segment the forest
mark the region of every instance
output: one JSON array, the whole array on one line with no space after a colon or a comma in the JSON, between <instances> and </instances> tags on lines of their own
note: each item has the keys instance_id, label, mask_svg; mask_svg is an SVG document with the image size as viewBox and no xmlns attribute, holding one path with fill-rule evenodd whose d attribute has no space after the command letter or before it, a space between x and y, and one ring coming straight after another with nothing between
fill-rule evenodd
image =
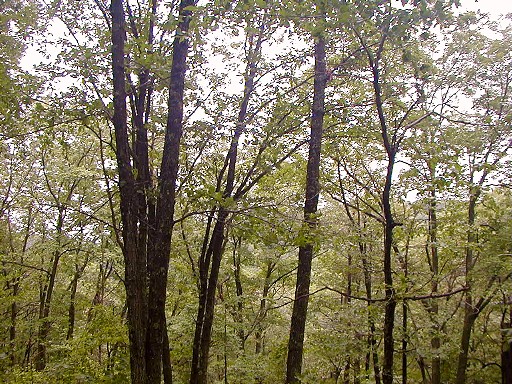
<instances>
[{"instance_id":1,"label":"forest","mask_svg":"<svg viewBox=\"0 0 512 384\"><path fill-rule=\"evenodd\" d=\"M497 17L464 9L464 0L0 0L0 382L9 384L116 383L147 384L273 384L512 383L512 15Z\"/></svg>"}]
</instances>

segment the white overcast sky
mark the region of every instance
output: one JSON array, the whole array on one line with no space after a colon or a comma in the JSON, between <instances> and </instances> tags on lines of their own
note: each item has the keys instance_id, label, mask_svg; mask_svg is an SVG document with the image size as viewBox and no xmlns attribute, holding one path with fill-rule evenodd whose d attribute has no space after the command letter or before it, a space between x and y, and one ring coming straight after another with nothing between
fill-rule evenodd
<instances>
[{"instance_id":1,"label":"white overcast sky","mask_svg":"<svg viewBox=\"0 0 512 384\"><path fill-rule=\"evenodd\" d=\"M475 11L480 10L483 12L489 13L493 16L498 16L503 14L512 13L512 0L477 0L479 1L471 0L461 0L461 4L464 9Z\"/></svg>"}]
</instances>

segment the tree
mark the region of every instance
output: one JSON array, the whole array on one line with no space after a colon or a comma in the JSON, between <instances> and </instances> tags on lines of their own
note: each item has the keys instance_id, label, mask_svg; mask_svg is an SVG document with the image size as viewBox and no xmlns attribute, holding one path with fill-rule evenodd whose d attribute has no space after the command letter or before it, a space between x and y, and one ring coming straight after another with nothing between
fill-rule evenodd
<instances>
[{"instance_id":1,"label":"tree","mask_svg":"<svg viewBox=\"0 0 512 384\"><path fill-rule=\"evenodd\" d=\"M311 130L309 142L309 149L304 208L304 224L300 234L299 257L295 292L288 347L286 383L299 383L302 366L303 348L311 274L311 265L315 243L315 231L318 225L317 209L320 191L319 179L321 147L323 127L325 90L328 78L326 62L326 46L324 30L315 35L314 55L315 59L312 112L311 119ZM322 12L321 6L316 10Z\"/></svg>"},{"instance_id":2,"label":"tree","mask_svg":"<svg viewBox=\"0 0 512 384\"><path fill-rule=\"evenodd\" d=\"M125 13L122 0L113 0L111 5L112 23L112 65L114 110L112 119L116 136L116 155L119 172L123 242L122 247L125 260L125 280L127 296L132 383L151 383L160 381L166 328L165 324L165 302L172 228L173 224L180 141L183 128L183 113L184 85L189 42L187 35L195 0L182 0L178 10L178 23L173 45L172 62L169 84L168 109L164 148L162 155L156 199L152 196L153 187L149 165L147 131L141 116L149 105L147 83L144 78L147 74L144 69L140 74L138 104L134 118L136 142L130 147L127 121L125 51ZM149 47L153 42L153 20L158 2L152 1L147 35Z\"/></svg>"}]
</instances>

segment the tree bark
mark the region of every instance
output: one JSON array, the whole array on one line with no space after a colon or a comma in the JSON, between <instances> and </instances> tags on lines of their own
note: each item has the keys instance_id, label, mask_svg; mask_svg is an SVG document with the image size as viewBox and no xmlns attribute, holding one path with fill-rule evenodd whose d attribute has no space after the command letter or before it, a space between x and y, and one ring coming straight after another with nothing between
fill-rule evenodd
<instances>
[{"instance_id":1,"label":"tree bark","mask_svg":"<svg viewBox=\"0 0 512 384\"><path fill-rule=\"evenodd\" d=\"M68 310L68 329L66 337L66 340L69 340L73 338L75 322L75 302L77 289L78 285L78 281L80 277L80 273L76 265L77 270L76 270L72 281L70 287L70 302Z\"/></svg>"},{"instance_id":2,"label":"tree bark","mask_svg":"<svg viewBox=\"0 0 512 384\"><path fill-rule=\"evenodd\" d=\"M267 299L271 281L270 280L272 272L275 266L274 262L268 261L267 266L264 285L263 284L262 296L260 300L260 305L257 317L257 323L255 333L255 355L262 353L264 350L264 341L263 334L264 330L263 323L267 313Z\"/></svg>"},{"instance_id":3,"label":"tree bark","mask_svg":"<svg viewBox=\"0 0 512 384\"><path fill-rule=\"evenodd\" d=\"M432 282L432 293L435 294L438 292L439 268L439 261L437 241L437 214L436 210L437 203L435 186L433 185L430 194L429 209L429 221L428 221L430 257L431 270L433 275ZM431 344L434 355L432 359L432 365L431 384L441 384L441 363L440 352L441 340L438 334L441 330L437 316L439 312L439 306L436 299L431 299L431 303L429 307L429 311L433 319L435 335L431 338ZM431 182L435 182L435 169L429 162L427 165L429 166Z\"/></svg>"},{"instance_id":4,"label":"tree bark","mask_svg":"<svg viewBox=\"0 0 512 384\"><path fill-rule=\"evenodd\" d=\"M130 149L127 123L125 50L125 18L122 0L112 0L111 6L112 24L112 64L114 107L113 122L116 139L116 156L118 165L121 206L123 253L125 261L125 284L127 297L131 376L132 384L151 384L161 382L165 325L165 303L172 229L173 225L176 182L178 170L179 150L183 127L183 111L184 83L189 43L187 36L191 15L190 6L195 5L195 0L182 0L179 7L179 21L173 45L172 62L169 87L168 112L156 203L150 192L153 188L149 171L147 132L146 126L150 109L149 71L143 68L139 73L139 88L132 100L132 119L135 130L135 142ZM147 42L151 48L156 1L152 0ZM139 31L132 27L132 32L136 38ZM134 18L128 8L132 24Z\"/></svg>"},{"instance_id":5,"label":"tree bark","mask_svg":"<svg viewBox=\"0 0 512 384\"><path fill-rule=\"evenodd\" d=\"M508 333L512 326L512 310L509 306L504 312L503 311L501 324L502 336L501 362L502 384L508 384L512 383L512 342ZM511 302L511 298L504 296L504 302L510 306Z\"/></svg>"},{"instance_id":6,"label":"tree bark","mask_svg":"<svg viewBox=\"0 0 512 384\"><path fill-rule=\"evenodd\" d=\"M188 32L192 13L189 7L195 4L197 0L182 0L179 9L179 22L173 45L172 63L170 77L168 103L168 112L162 161L160 168L159 192L156 204L155 224L156 232L154 236L149 235L149 243L148 264L149 290L148 313L149 320L147 338L146 351L148 383L159 383L162 373L162 360L164 332L166 332L165 315L165 305L167 290L167 281L174 215L177 177L178 173L180 144L183 130L183 108L185 77L187 68L186 64L189 46Z\"/></svg>"},{"instance_id":7,"label":"tree bark","mask_svg":"<svg viewBox=\"0 0 512 384\"><path fill-rule=\"evenodd\" d=\"M233 244L233 255L232 253L233 261L233 268L236 291L236 297L237 299L233 309L234 320L238 327L236 331L237 336L239 340L240 351L245 351L245 344L246 336L243 327L243 321L244 317L243 312L244 307L243 296L243 288L241 278L241 261L240 250L242 238L240 237L234 239Z\"/></svg>"},{"instance_id":8,"label":"tree bark","mask_svg":"<svg viewBox=\"0 0 512 384\"><path fill-rule=\"evenodd\" d=\"M209 353L215 306L215 296L220 266L223 254L223 248L225 236L225 230L229 212L225 207L221 206L212 210L218 214L210 238L208 238L213 220L213 216L209 219L203 243L203 247L199 264L199 299L194 338L190 380L190 384L206 384L209 359ZM250 99L254 90L254 82L257 72L257 63L260 57L263 38L263 24L256 33L252 33L248 38L249 51L247 55L247 63L243 97L237 119L236 125L223 168L220 173L217 184L217 192L220 192L222 180L227 169L226 178L222 195L224 199L232 197L235 183L235 174L238 155L238 148L240 137L245 130L247 113Z\"/></svg>"},{"instance_id":9,"label":"tree bark","mask_svg":"<svg viewBox=\"0 0 512 384\"><path fill-rule=\"evenodd\" d=\"M65 215L65 208L62 204L58 206L59 212L56 225L57 245L57 249L53 252L51 262L51 268L48 276L48 280L42 288L40 295L39 314L38 320L40 321L40 324L38 332L37 347L35 359L35 364L36 370L41 371L45 369L47 362L47 354L46 341L51 327L51 323L48 319L50 312L50 308L52 301L60 258L62 254L61 251L61 239ZM72 189L68 196L70 199Z\"/></svg>"},{"instance_id":10,"label":"tree bark","mask_svg":"<svg viewBox=\"0 0 512 384\"><path fill-rule=\"evenodd\" d=\"M127 121L125 70L125 21L123 5L123 0L112 0L110 9L112 18L112 48L113 100L113 116L112 121L115 129L116 149L116 154L119 176L120 203L122 224L123 252L125 267L125 284L128 312L127 316L128 324L131 377L132 384L147 384L145 353L147 310L146 279L146 258L137 253L138 247L138 220L137 216L139 211L135 182L132 170Z\"/></svg>"},{"instance_id":11,"label":"tree bark","mask_svg":"<svg viewBox=\"0 0 512 384\"><path fill-rule=\"evenodd\" d=\"M296 283L295 296L293 306L288 346L286 384L301 382L299 376L302 370L303 346L308 303L313 252L315 231L318 225L316 214L320 190L319 177L321 147L323 128L325 90L327 82L327 76L325 44L324 36L319 36L316 41L314 50L315 60L314 93L313 98L311 124L311 131L306 180L306 185L304 209L304 230L302 243L299 248L299 258Z\"/></svg>"},{"instance_id":12,"label":"tree bark","mask_svg":"<svg viewBox=\"0 0 512 384\"><path fill-rule=\"evenodd\" d=\"M473 281L470 274L474 265L473 248L477 240L474 227L476 215L476 203L480 193L480 188L471 188L470 193L470 197L468 207L468 228L467 239L468 243L466 247L465 258L465 274L467 290L464 311L464 319L460 345L460 349L457 366L457 374L455 384L462 384L466 383L466 374L468 359L470 339L474 323L480 311L480 303L474 304L471 290Z\"/></svg>"},{"instance_id":13,"label":"tree bark","mask_svg":"<svg viewBox=\"0 0 512 384\"><path fill-rule=\"evenodd\" d=\"M163 372L164 384L172 384L173 382L172 365L170 353L170 349L169 338L168 333L166 328L163 334L163 351L162 355L163 367Z\"/></svg>"}]
</instances>

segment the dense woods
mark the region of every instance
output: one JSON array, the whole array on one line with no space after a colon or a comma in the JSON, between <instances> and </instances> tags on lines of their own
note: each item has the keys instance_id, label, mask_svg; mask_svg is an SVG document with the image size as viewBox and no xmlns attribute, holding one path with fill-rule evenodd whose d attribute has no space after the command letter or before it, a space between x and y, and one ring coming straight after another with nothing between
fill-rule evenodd
<instances>
[{"instance_id":1,"label":"dense woods","mask_svg":"<svg viewBox=\"0 0 512 384\"><path fill-rule=\"evenodd\" d=\"M104 0L62 1L0 0L0 383L28 383L226 383L379 383L512 383L512 19L467 11L457 0L352 1L348 0L290 1Z\"/></svg>"}]
</instances>

